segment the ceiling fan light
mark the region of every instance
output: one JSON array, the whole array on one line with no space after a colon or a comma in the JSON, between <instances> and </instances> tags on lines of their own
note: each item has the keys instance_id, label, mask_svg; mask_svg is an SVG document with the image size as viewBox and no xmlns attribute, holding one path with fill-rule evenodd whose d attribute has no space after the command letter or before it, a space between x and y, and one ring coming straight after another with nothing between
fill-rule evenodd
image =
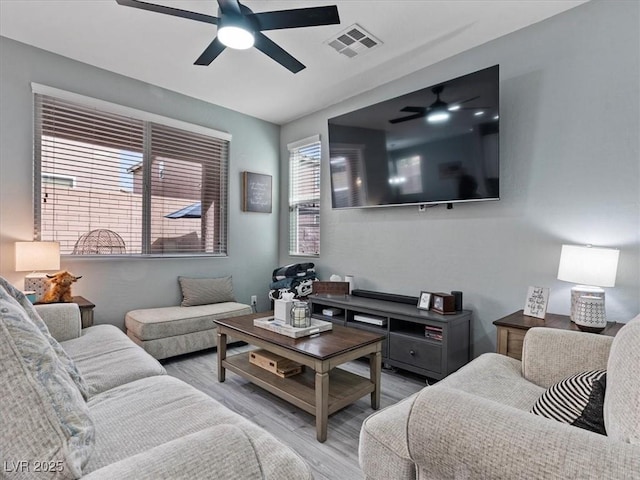
<instances>
[{"instance_id":1,"label":"ceiling fan light","mask_svg":"<svg viewBox=\"0 0 640 480\"><path fill-rule=\"evenodd\" d=\"M461 109L461 105L457 104L456 105L452 105L448 107L448 110L451 111L457 111Z\"/></svg>"},{"instance_id":2,"label":"ceiling fan light","mask_svg":"<svg viewBox=\"0 0 640 480\"><path fill-rule=\"evenodd\" d=\"M230 48L242 50L251 48L254 44L255 40L253 32L241 27L232 25L220 27L217 34L221 43Z\"/></svg>"},{"instance_id":3,"label":"ceiling fan light","mask_svg":"<svg viewBox=\"0 0 640 480\"><path fill-rule=\"evenodd\" d=\"M426 118L428 123L442 123L450 119L450 113L446 110L442 110L444 111L434 111L428 114Z\"/></svg>"}]
</instances>

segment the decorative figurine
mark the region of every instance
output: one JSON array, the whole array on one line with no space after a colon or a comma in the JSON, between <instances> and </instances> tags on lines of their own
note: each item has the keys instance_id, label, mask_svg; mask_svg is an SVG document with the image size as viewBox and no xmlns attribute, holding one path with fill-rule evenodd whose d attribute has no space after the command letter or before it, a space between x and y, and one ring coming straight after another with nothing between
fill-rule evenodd
<instances>
[{"instance_id":1,"label":"decorative figurine","mask_svg":"<svg viewBox=\"0 0 640 480\"><path fill-rule=\"evenodd\" d=\"M52 275L47 275L50 285L48 290L40 301L41 303L72 302L71 285L82 277L81 275L77 277L67 271L62 271Z\"/></svg>"}]
</instances>

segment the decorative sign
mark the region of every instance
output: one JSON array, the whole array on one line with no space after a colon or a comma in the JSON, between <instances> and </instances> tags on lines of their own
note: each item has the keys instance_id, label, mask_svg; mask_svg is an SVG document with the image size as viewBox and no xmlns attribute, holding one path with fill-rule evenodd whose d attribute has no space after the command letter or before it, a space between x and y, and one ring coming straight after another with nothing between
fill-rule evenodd
<instances>
[{"instance_id":1,"label":"decorative sign","mask_svg":"<svg viewBox=\"0 0 640 480\"><path fill-rule=\"evenodd\" d=\"M243 196L242 211L272 213L272 178L270 175L254 173L246 171L242 173L243 177Z\"/></svg>"},{"instance_id":2,"label":"decorative sign","mask_svg":"<svg viewBox=\"0 0 640 480\"><path fill-rule=\"evenodd\" d=\"M549 288L529 286L524 311L524 315L544 319L548 302L549 294Z\"/></svg>"},{"instance_id":3,"label":"decorative sign","mask_svg":"<svg viewBox=\"0 0 640 480\"><path fill-rule=\"evenodd\" d=\"M312 284L312 294L328 294L349 295L349 282L321 281L314 281Z\"/></svg>"}]
</instances>

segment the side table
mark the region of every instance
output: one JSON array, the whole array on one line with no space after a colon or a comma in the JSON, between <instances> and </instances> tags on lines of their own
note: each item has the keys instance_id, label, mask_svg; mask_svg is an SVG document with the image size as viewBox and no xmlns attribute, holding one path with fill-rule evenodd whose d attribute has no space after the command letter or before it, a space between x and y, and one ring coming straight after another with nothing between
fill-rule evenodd
<instances>
[{"instance_id":1,"label":"side table","mask_svg":"<svg viewBox=\"0 0 640 480\"><path fill-rule=\"evenodd\" d=\"M549 313L546 314L545 319L541 319L524 315L524 311L520 310L493 322L497 329L497 353L499 353L520 360L522 359L522 350L524 337L528 329L535 327L542 327L555 328L566 330L580 331L576 324L571 321L569 316ZM604 335L615 336L620 329L625 324L612 322L608 322L604 331L599 334Z\"/></svg>"},{"instance_id":2,"label":"side table","mask_svg":"<svg viewBox=\"0 0 640 480\"><path fill-rule=\"evenodd\" d=\"M94 319L93 311L96 305L85 298L81 296L73 296L73 303L78 304L80 310L81 318L82 328L86 328L93 325Z\"/></svg>"}]
</instances>

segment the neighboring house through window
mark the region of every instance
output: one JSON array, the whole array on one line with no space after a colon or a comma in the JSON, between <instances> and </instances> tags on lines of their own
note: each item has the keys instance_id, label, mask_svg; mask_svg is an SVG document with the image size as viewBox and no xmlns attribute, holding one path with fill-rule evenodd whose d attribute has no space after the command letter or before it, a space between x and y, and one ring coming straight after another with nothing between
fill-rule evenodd
<instances>
[{"instance_id":1,"label":"neighboring house through window","mask_svg":"<svg viewBox=\"0 0 640 480\"><path fill-rule=\"evenodd\" d=\"M290 172L289 193L289 255L302 255L317 256L320 252L320 180L321 146L319 136L314 136L287 145L290 155L289 168Z\"/></svg>"},{"instance_id":2,"label":"neighboring house through window","mask_svg":"<svg viewBox=\"0 0 640 480\"><path fill-rule=\"evenodd\" d=\"M36 239L60 242L61 254L72 254L79 238L89 232L107 230L114 233L124 241L126 255L141 255L152 254L225 255L227 248L227 182L229 134L37 85L34 85L35 100L34 179ZM99 251L109 253L108 245Z\"/></svg>"}]
</instances>

